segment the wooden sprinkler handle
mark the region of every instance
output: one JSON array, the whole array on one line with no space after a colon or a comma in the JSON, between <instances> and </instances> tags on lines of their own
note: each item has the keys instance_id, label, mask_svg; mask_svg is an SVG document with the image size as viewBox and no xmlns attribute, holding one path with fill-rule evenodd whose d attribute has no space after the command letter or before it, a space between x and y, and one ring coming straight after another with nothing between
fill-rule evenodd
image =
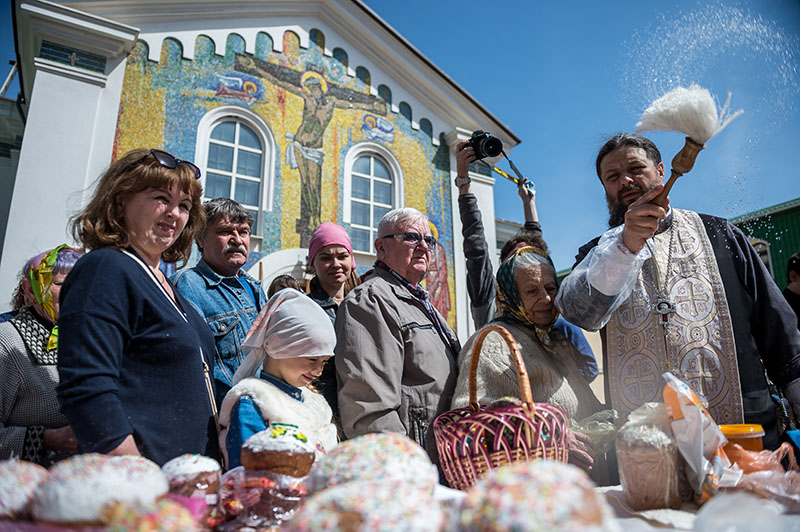
<instances>
[{"instance_id":1,"label":"wooden sprinkler handle","mask_svg":"<svg viewBox=\"0 0 800 532\"><path fill-rule=\"evenodd\" d=\"M672 160L671 176L665 185L663 191L651 202L662 207L665 206L667 197L672 187L679 177L688 172L693 168L696 158L700 151L706 146L698 143L687 136L684 147L676 154Z\"/></svg>"}]
</instances>

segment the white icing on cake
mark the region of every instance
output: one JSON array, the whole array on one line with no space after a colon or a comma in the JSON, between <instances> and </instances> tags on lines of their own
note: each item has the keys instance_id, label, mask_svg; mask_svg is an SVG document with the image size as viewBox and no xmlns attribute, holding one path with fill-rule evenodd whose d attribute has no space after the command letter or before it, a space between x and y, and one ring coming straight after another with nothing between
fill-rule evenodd
<instances>
[{"instance_id":1,"label":"white icing on cake","mask_svg":"<svg viewBox=\"0 0 800 532\"><path fill-rule=\"evenodd\" d=\"M531 532L548 532L556 530L563 532L620 532L611 510L603 496L596 493L593 483L585 473L572 465L546 460L537 460L530 462L517 463L494 469L469 489L463 503L460 518L461 530L491 530L497 532L508 532L520 530Z\"/></svg>"},{"instance_id":2,"label":"white icing on cake","mask_svg":"<svg viewBox=\"0 0 800 532\"><path fill-rule=\"evenodd\" d=\"M397 481L411 483L426 488L431 495L438 480L438 473L425 452L417 443L403 435L396 433L373 433L356 437L340 444L315 464L309 474L307 483L310 492L315 492L331 486L353 481Z\"/></svg>"},{"instance_id":3,"label":"white icing on cake","mask_svg":"<svg viewBox=\"0 0 800 532\"><path fill-rule=\"evenodd\" d=\"M50 475L36 490L32 503L32 515L35 520L56 523L100 523L102 508L113 501L129 503L151 504L168 492L168 482L158 465L145 458L133 456L110 457L98 454L83 454L58 463L50 471Z\"/></svg>"},{"instance_id":4,"label":"white icing on cake","mask_svg":"<svg viewBox=\"0 0 800 532\"><path fill-rule=\"evenodd\" d=\"M36 488L48 475L47 469L35 463L13 459L0 461L0 518L7 517L14 517L24 513L31 498Z\"/></svg>"},{"instance_id":5,"label":"white icing on cake","mask_svg":"<svg viewBox=\"0 0 800 532\"><path fill-rule=\"evenodd\" d=\"M264 451L289 452L303 454L309 453L313 454L315 450L307 441L305 442L297 437L304 438L301 432L290 429L283 433L282 430L271 427L253 435L245 442L243 446L256 453Z\"/></svg>"},{"instance_id":6,"label":"white icing on cake","mask_svg":"<svg viewBox=\"0 0 800 532\"><path fill-rule=\"evenodd\" d=\"M350 530L392 532L438 532L442 529L445 519L440 503L432 496L428 490L417 484L393 481L355 481L336 486L315 494L307 499L304 504L292 518L283 524L282 530L289 532L319 532L331 530ZM356 528L355 521L359 522Z\"/></svg>"},{"instance_id":7,"label":"white icing on cake","mask_svg":"<svg viewBox=\"0 0 800 532\"><path fill-rule=\"evenodd\" d=\"M183 481L191 479L196 476L205 473L212 473L222 471L219 463L213 459L199 454L185 454L170 460L162 466L162 471L170 481Z\"/></svg>"}]
</instances>

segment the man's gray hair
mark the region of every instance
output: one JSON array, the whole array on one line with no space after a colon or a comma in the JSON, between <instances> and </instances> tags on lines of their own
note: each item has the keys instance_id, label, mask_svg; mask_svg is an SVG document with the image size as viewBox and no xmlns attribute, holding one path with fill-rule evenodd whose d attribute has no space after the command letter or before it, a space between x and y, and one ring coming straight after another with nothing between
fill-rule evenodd
<instances>
[{"instance_id":1,"label":"man's gray hair","mask_svg":"<svg viewBox=\"0 0 800 532\"><path fill-rule=\"evenodd\" d=\"M393 233L397 227L405 222L412 223L422 219L426 223L429 221L426 215L415 209L410 207L404 207L391 210L382 217L378 225L377 232L379 238Z\"/></svg>"},{"instance_id":2,"label":"man's gray hair","mask_svg":"<svg viewBox=\"0 0 800 532\"><path fill-rule=\"evenodd\" d=\"M206 224L202 231L198 236L198 244L205 238L207 228L222 219L227 219L232 223L236 224L245 223L249 226L252 226L254 219L252 213L245 209L240 203L228 198L216 198L203 203L203 207L206 215Z\"/></svg>"}]
</instances>

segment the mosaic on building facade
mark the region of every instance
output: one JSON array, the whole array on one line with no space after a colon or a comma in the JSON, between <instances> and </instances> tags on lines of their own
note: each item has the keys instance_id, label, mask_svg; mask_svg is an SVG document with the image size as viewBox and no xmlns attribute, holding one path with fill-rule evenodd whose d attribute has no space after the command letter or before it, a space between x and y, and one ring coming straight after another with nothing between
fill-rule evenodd
<instances>
[{"instance_id":1,"label":"mosaic on building facade","mask_svg":"<svg viewBox=\"0 0 800 532\"><path fill-rule=\"evenodd\" d=\"M430 121L421 118L419 127L412 127L412 108L403 101L392 112L391 87L383 85L371 93L369 70L359 66L350 77L346 52L337 47L332 56L324 54L324 35L311 29L308 48L301 48L298 36L289 30L282 35L282 52L275 51L269 34L259 32L253 56L245 53L245 41L237 34L229 34L224 55L217 55L214 41L202 35L196 38L193 60L185 59L178 41L164 39L159 62L148 61L147 44L140 42L128 56L114 144L114 159L137 147L162 148L182 159L193 159L200 143L207 144L205 161L195 161L207 170L204 180L207 196L229 195L257 213L255 233L263 239L261 252L251 254L251 264L270 254L285 249L306 247L313 230L322 222L331 221L347 227L352 239L360 229L356 217L366 211L353 204L350 222L344 222L345 205L358 191L350 185L350 197L345 197L346 159L348 152L364 143L381 146L385 151L371 154L380 160L388 152L401 175L391 175L392 185L387 190L403 192L401 198L372 199L370 224L374 226L385 205L414 207L431 217L432 232L441 244L432 255L431 271L425 282L435 305L455 327L455 305L449 151L445 142L434 142ZM235 119L223 117L205 130L200 123L213 110L224 106L241 108ZM240 122L240 126L220 125L226 122ZM360 274L370 266L359 263ZM271 180L271 195L264 192ZM257 124L266 124L266 132L261 131Z\"/></svg>"}]
</instances>

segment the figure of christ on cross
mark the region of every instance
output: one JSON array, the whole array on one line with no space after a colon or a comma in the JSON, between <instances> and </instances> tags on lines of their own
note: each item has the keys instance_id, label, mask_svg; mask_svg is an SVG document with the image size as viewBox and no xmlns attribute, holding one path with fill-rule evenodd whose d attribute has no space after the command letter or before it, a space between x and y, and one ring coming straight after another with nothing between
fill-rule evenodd
<instances>
[{"instance_id":1,"label":"figure of christ on cross","mask_svg":"<svg viewBox=\"0 0 800 532\"><path fill-rule=\"evenodd\" d=\"M304 72L243 55L236 54L235 70L261 78L303 99L304 104L301 123L295 134L287 134L288 145L286 153L289 166L298 170L301 184L300 215L296 222L296 230L300 236L300 245L306 247L313 232L321 224L321 198L322 168L324 160L323 139L325 131L333 116L334 109L360 109L382 115L386 115L386 102L376 97L327 82L321 73L324 69L307 64Z\"/></svg>"}]
</instances>

